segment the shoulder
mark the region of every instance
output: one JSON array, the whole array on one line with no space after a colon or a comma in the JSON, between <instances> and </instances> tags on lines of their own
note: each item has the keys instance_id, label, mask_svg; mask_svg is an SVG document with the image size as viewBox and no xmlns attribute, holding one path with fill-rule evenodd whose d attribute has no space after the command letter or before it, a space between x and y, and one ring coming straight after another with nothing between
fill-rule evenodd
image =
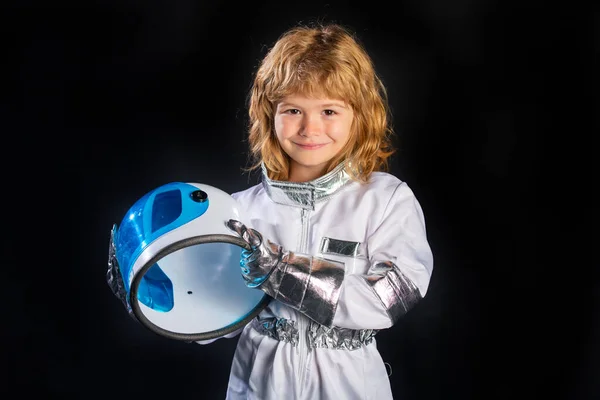
<instances>
[{"instance_id":1,"label":"shoulder","mask_svg":"<svg viewBox=\"0 0 600 400\"><path fill-rule=\"evenodd\" d=\"M403 186L407 186L406 183L396 176L386 172L372 172L367 183L362 184L364 190L369 191L375 192L380 195L391 197L399 188Z\"/></svg>"},{"instance_id":2,"label":"shoulder","mask_svg":"<svg viewBox=\"0 0 600 400\"><path fill-rule=\"evenodd\" d=\"M387 172L376 171L371 173L368 183L365 184L372 188L376 188L380 189L381 188L396 187L404 182L398 177Z\"/></svg>"},{"instance_id":3,"label":"shoulder","mask_svg":"<svg viewBox=\"0 0 600 400\"><path fill-rule=\"evenodd\" d=\"M386 172L373 172L370 177L369 182L364 184L366 190L375 192L379 196L386 199L393 200L400 200L414 198L414 193L406 181L404 181L396 176Z\"/></svg>"},{"instance_id":4,"label":"shoulder","mask_svg":"<svg viewBox=\"0 0 600 400\"><path fill-rule=\"evenodd\" d=\"M255 198L260 195L264 192L264 188L261 182L246 189L232 193L231 196L239 202L244 203L249 200Z\"/></svg>"}]
</instances>

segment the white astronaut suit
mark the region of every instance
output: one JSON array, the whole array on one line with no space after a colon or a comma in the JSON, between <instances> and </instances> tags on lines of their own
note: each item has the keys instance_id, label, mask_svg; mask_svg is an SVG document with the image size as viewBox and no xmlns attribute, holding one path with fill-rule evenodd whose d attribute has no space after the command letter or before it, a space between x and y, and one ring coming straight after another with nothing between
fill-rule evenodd
<instances>
[{"instance_id":1,"label":"white astronaut suit","mask_svg":"<svg viewBox=\"0 0 600 400\"><path fill-rule=\"evenodd\" d=\"M392 395L387 370L376 346L375 335L378 330L389 328L426 294L433 268L433 256L428 242L422 209L409 186L391 174L375 171L367 184L352 181L341 164L321 178L305 183L282 182L269 179L263 166L262 183L231 195L241 204L248 225L270 241L291 252L260 289L275 298L260 314L242 329L232 364L226 398L230 400L243 399L279 400L284 399L391 399Z\"/></svg>"}]
</instances>

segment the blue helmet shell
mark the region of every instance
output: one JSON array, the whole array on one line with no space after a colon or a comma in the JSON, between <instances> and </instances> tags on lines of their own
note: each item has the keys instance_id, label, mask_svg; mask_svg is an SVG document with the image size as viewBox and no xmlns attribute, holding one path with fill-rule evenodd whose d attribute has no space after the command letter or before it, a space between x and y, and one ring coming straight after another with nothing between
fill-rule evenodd
<instances>
[{"instance_id":1,"label":"blue helmet shell","mask_svg":"<svg viewBox=\"0 0 600 400\"><path fill-rule=\"evenodd\" d=\"M149 192L139 199L127 212L118 227L113 227L113 238L117 259L125 288L129 293L130 275L134 263L147 246L157 238L168 232L178 228L199 217L206 212L209 206L209 199L203 197L198 188L190 184L179 182L172 182L159 187ZM170 280L160 267L159 263L155 263L142 278L138 291L138 300L145 305L155 310L165 312L171 310L174 304L173 291L173 286Z\"/></svg>"}]
</instances>

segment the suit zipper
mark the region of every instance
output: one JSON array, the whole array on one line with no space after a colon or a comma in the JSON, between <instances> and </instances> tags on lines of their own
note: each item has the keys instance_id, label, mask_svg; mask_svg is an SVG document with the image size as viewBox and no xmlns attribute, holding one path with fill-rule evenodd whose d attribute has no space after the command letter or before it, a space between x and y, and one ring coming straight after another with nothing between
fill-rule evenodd
<instances>
[{"instance_id":1,"label":"suit zipper","mask_svg":"<svg viewBox=\"0 0 600 400\"><path fill-rule=\"evenodd\" d=\"M305 357L308 351L306 343L306 329L304 321L306 318L303 314L299 313L298 330L299 328L299 341L298 345L299 357L299 386L300 392L302 391L305 372ZM308 250L309 217L309 210L305 209L301 209L301 217L302 229L300 241L299 252L303 254L307 254Z\"/></svg>"}]
</instances>

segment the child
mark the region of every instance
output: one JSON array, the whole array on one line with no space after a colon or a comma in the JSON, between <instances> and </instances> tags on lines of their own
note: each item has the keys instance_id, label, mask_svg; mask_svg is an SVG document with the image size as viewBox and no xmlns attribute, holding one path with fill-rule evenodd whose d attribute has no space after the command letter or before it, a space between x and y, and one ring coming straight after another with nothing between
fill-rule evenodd
<instances>
[{"instance_id":1,"label":"child","mask_svg":"<svg viewBox=\"0 0 600 400\"><path fill-rule=\"evenodd\" d=\"M262 183L232 195L243 207L249 226L231 219L226 225L254 248L242 254L241 269L248 286L264 291L274 299L241 333L231 369L226 399L392 399L392 393L386 368L377 349L374 336L378 330L389 328L426 294L433 266L433 257L427 240L422 209L408 185L385 171L388 157L392 154L385 88L375 72L370 58L354 37L343 27L334 24L314 27L294 27L279 38L259 66L251 91L249 110L250 121L249 144L255 162L250 169L262 168Z\"/></svg>"}]
</instances>

